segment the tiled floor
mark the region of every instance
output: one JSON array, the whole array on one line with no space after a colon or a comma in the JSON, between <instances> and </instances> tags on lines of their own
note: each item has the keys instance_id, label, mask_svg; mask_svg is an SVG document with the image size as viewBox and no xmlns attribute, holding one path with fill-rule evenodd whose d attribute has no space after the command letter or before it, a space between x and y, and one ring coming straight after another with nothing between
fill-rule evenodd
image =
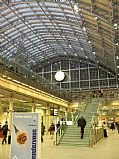
<instances>
[{"instance_id":1,"label":"tiled floor","mask_svg":"<svg viewBox=\"0 0 119 159\"><path fill-rule=\"evenodd\" d=\"M41 153L42 151L42 158L40 159L119 159L119 135L117 132L117 130L113 131L112 130L109 134L109 137L100 141L99 143L92 148L88 148L72 147L63 147L57 146L57 147L53 145L53 140L51 140L49 136L45 136L44 141L44 143L42 143L42 148ZM9 152L10 146L8 145L1 145L0 148L0 159L9 159Z\"/></svg>"}]
</instances>

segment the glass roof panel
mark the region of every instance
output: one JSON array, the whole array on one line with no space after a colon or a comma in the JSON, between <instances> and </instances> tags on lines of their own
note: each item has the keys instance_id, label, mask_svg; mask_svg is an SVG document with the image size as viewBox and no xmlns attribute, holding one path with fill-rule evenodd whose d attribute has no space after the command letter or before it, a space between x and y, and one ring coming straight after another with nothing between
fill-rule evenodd
<instances>
[{"instance_id":1,"label":"glass roof panel","mask_svg":"<svg viewBox=\"0 0 119 159\"><path fill-rule=\"evenodd\" d=\"M104 2L99 2L99 0L94 0L97 7L95 11L96 13L92 12L91 4L93 5L91 0L90 0L88 5L85 0L80 0L80 3L75 3L75 1L66 1L66 3L60 2L52 2L42 1L38 3L35 1L27 1L29 2L21 1L17 1L13 0L9 2L17 2L13 4L7 4L3 1L4 6L1 12L1 23L2 31L4 38L2 42L3 52L6 53L6 49L11 57L14 52L13 50L16 50L16 46L13 44L17 44L17 40L20 49L20 41L23 41L24 45L24 50L26 50L31 58L28 58L28 64L32 63L32 58L40 62L44 61L48 58L45 56L52 57L56 56L65 52L71 55L83 57L96 61L101 57L105 60L99 62L107 67L107 63L104 62L107 58L112 64L109 67L114 70L115 64L115 47L114 43L115 35L115 31L109 18L113 18L109 14L113 12L112 5L110 2L110 9L106 4L106 0L105 1L105 8L104 6ZM79 7L79 11L75 11L74 4ZM98 18L95 18L96 14ZM93 52L96 52L95 56ZM107 53L110 55L107 57ZM101 11L103 15L100 14ZM8 46L8 41L10 45ZM110 12L107 11L110 10Z\"/></svg>"}]
</instances>

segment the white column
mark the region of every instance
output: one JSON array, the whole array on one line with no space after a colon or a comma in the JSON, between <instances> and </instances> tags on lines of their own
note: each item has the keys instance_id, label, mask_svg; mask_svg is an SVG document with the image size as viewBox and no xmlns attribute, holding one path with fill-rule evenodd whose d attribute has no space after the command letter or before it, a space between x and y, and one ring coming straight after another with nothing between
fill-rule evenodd
<instances>
[{"instance_id":1,"label":"white column","mask_svg":"<svg viewBox=\"0 0 119 159\"><path fill-rule=\"evenodd\" d=\"M9 119L8 117L9 123L8 128L10 129L10 133L11 135L12 122L12 114L14 110L13 109L13 103L14 99L13 98L9 98L9 111L8 109L9 113Z\"/></svg>"},{"instance_id":2,"label":"white column","mask_svg":"<svg viewBox=\"0 0 119 159\"><path fill-rule=\"evenodd\" d=\"M46 126L46 133L48 133L48 129L50 125L50 109L51 108L47 107L46 114L46 123L45 128Z\"/></svg>"},{"instance_id":3,"label":"white column","mask_svg":"<svg viewBox=\"0 0 119 159\"><path fill-rule=\"evenodd\" d=\"M37 104L33 103L32 108L32 112L36 112L36 105Z\"/></svg>"}]
</instances>

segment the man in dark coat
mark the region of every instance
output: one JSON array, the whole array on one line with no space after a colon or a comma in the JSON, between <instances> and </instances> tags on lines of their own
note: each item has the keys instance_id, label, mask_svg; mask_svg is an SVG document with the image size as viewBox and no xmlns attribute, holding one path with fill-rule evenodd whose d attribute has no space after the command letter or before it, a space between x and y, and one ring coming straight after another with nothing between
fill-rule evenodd
<instances>
[{"instance_id":1,"label":"man in dark coat","mask_svg":"<svg viewBox=\"0 0 119 159\"><path fill-rule=\"evenodd\" d=\"M6 141L8 131L11 131L8 129L8 125L7 121L6 121L4 126L2 127L3 139L2 144L4 144L4 142L7 143L7 139Z\"/></svg>"},{"instance_id":2,"label":"man in dark coat","mask_svg":"<svg viewBox=\"0 0 119 159\"><path fill-rule=\"evenodd\" d=\"M45 126L43 125L43 121L41 124L41 142L43 142L43 138L45 131Z\"/></svg>"},{"instance_id":3,"label":"man in dark coat","mask_svg":"<svg viewBox=\"0 0 119 159\"><path fill-rule=\"evenodd\" d=\"M84 131L84 129L86 125L86 121L83 116L82 117L78 119L78 128L80 125L81 129L81 139L83 139Z\"/></svg>"}]
</instances>

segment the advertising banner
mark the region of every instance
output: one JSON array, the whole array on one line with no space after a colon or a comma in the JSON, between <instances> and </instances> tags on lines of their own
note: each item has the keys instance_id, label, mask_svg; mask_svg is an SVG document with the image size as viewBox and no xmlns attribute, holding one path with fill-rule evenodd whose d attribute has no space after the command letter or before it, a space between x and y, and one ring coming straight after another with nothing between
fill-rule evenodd
<instances>
[{"instance_id":1,"label":"advertising banner","mask_svg":"<svg viewBox=\"0 0 119 159\"><path fill-rule=\"evenodd\" d=\"M11 155L10 159L41 159L41 140L40 135L41 135L40 131L40 127L41 123L39 113L13 113L12 119L12 123L11 142Z\"/></svg>"}]
</instances>

